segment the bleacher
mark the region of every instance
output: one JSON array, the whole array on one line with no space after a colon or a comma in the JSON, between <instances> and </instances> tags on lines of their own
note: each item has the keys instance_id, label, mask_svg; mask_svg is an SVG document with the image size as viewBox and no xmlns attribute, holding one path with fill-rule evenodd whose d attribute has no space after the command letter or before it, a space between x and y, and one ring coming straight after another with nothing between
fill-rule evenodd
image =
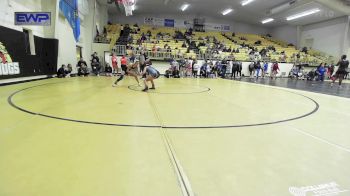
<instances>
[{"instance_id":1,"label":"bleacher","mask_svg":"<svg viewBox=\"0 0 350 196\"><path fill-rule=\"evenodd\" d=\"M127 43L127 54L134 53L138 54L143 49L152 58L185 58L208 59L213 59L234 58L239 61L247 61L252 60L249 54L249 48L254 48L261 52L262 49L273 48L275 50L269 50L263 60L283 62L316 65L320 64L322 62L330 63L333 59L329 56L319 52L311 50L307 53L299 51L295 46L289 46L286 42L269 37L255 34L237 33L233 37L232 33L223 33L215 31L207 32L193 32L192 36L187 35L185 39L174 39L177 30L178 31L185 35L186 30L167 27L157 27L145 25L139 26L130 26L131 30L130 36L133 38ZM118 24L106 25L107 33L107 37L110 41L111 50L114 46L114 48L119 37L122 26ZM215 45L214 40L222 45L231 52L225 52L219 51L217 55L212 53L212 47ZM140 43L141 35L146 35L150 32L151 36L147 36L147 39ZM195 42L196 48L194 49L188 48L190 42ZM187 47L182 47L183 43L185 43ZM242 47L243 44L250 47ZM298 54L301 58L296 58ZM235 53L238 48L239 52ZM157 34L161 32L161 36Z\"/></svg>"}]
</instances>

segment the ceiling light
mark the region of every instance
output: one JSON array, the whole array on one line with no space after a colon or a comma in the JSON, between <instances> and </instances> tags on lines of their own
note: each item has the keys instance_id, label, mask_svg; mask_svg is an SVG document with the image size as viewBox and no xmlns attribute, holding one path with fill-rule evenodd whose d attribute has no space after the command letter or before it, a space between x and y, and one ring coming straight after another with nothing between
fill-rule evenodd
<instances>
[{"instance_id":1,"label":"ceiling light","mask_svg":"<svg viewBox=\"0 0 350 196\"><path fill-rule=\"evenodd\" d=\"M274 21L274 19L273 18L270 18L266 19L260 22L262 22L262 24L264 24Z\"/></svg>"},{"instance_id":2,"label":"ceiling light","mask_svg":"<svg viewBox=\"0 0 350 196\"><path fill-rule=\"evenodd\" d=\"M181 6L181 10L184 11L191 5L189 4L184 4Z\"/></svg>"},{"instance_id":3,"label":"ceiling light","mask_svg":"<svg viewBox=\"0 0 350 196\"><path fill-rule=\"evenodd\" d=\"M321 11L319 8L315 8L317 9L313 9L303 12L290 16L286 18L288 21L297 19L303 17L313 14L314 14Z\"/></svg>"},{"instance_id":4,"label":"ceiling light","mask_svg":"<svg viewBox=\"0 0 350 196\"><path fill-rule=\"evenodd\" d=\"M244 6L248 4L253 2L254 1L256 0L245 0L241 2L241 5Z\"/></svg>"},{"instance_id":5,"label":"ceiling light","mask_svg":"<svg viewBox=\"0 0 350 196\"><path fill-rule=\"evenodd\" d=\"M226 15L232 12L234 10L230 8L225 10L222 12L222 15Z\"/></svg>"}]
</instances>

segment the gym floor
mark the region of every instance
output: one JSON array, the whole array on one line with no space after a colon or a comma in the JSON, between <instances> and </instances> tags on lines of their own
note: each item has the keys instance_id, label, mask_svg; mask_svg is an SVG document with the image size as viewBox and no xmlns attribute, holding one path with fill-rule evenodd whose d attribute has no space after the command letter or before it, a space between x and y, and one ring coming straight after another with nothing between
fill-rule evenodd
<instances>
[{"instance_id":1,"label":"gym floor","mask_svg":"<svg viewBox=\"0 0 350 196\"><path fill-rule=\"evenodd\" d=\"M157 89L144 94L134 80L128 77L115 88L110 86L116 78L97 77L50 79L0 87L0 196L40 196L44 195L57 196L182 196L253 196L350 195L350 140L349 123L350 99L311 92L244 82L219 79L169 79L161 78L155 81Z\"/></svg>"}]
</instances>

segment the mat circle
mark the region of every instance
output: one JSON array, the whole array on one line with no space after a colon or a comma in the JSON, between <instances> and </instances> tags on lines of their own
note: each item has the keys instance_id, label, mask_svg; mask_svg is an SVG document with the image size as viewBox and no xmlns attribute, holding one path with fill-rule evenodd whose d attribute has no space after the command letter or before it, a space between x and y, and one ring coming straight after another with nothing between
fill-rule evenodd
<instances>
[{"instance_id":1,"label":"mat circle","mask_svg":"<svg viewBox=\"0 0 350 196\"><path fill-rule=\"evenodd\" d=\"M72 122L88 124L102 125L106 126L127 127L152 128L180 129L210 129L229 128L233 128L252 127L270 125L282 123L301 119L309 116L315 113L319 110L319 105L316 101L311 98L301 94L282 89L274 89L304 97L310 101L314 104L314 108L309 112L302 115L296 117L268 122L261 123L245 124L230 125L216 126L171 126L149 125L127 124L120 124L101 122L87 121L76 119L64 118L35 112L21 107L17 105L13 101L13 97L17 94L24 91L35 88L47 85L63 83L64 82L58 82L56 83L47 83L29 87L16 91L8 97L8 102L12 107L28 114L40 116L48 118L67 121Z\"/></svg>"}]
</instances>

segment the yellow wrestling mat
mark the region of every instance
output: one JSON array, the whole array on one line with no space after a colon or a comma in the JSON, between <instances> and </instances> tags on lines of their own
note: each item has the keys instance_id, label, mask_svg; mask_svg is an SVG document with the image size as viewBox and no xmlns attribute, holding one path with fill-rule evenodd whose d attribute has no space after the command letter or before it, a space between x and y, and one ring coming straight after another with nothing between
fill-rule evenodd
<instances>
[{"instance_id":1,"label":"yellow wrestling mat","mask_svg":"<svg viewBox=\"0 0 350 196\"><path fill-rule=\"evenodd\" d=\"M110 86L116 78L94 77L86 78L52 79L0 87L0 196L39 196L44 195L63 196L170 196L174 195L197 196L286 196L291 195L299 196L350 195L350 135L347 121L350 116L350 100L331 96L219 79L156 79L156 89L145 94L132 78L127 78L115 88Z\"/></svg>"}]
</instances>

